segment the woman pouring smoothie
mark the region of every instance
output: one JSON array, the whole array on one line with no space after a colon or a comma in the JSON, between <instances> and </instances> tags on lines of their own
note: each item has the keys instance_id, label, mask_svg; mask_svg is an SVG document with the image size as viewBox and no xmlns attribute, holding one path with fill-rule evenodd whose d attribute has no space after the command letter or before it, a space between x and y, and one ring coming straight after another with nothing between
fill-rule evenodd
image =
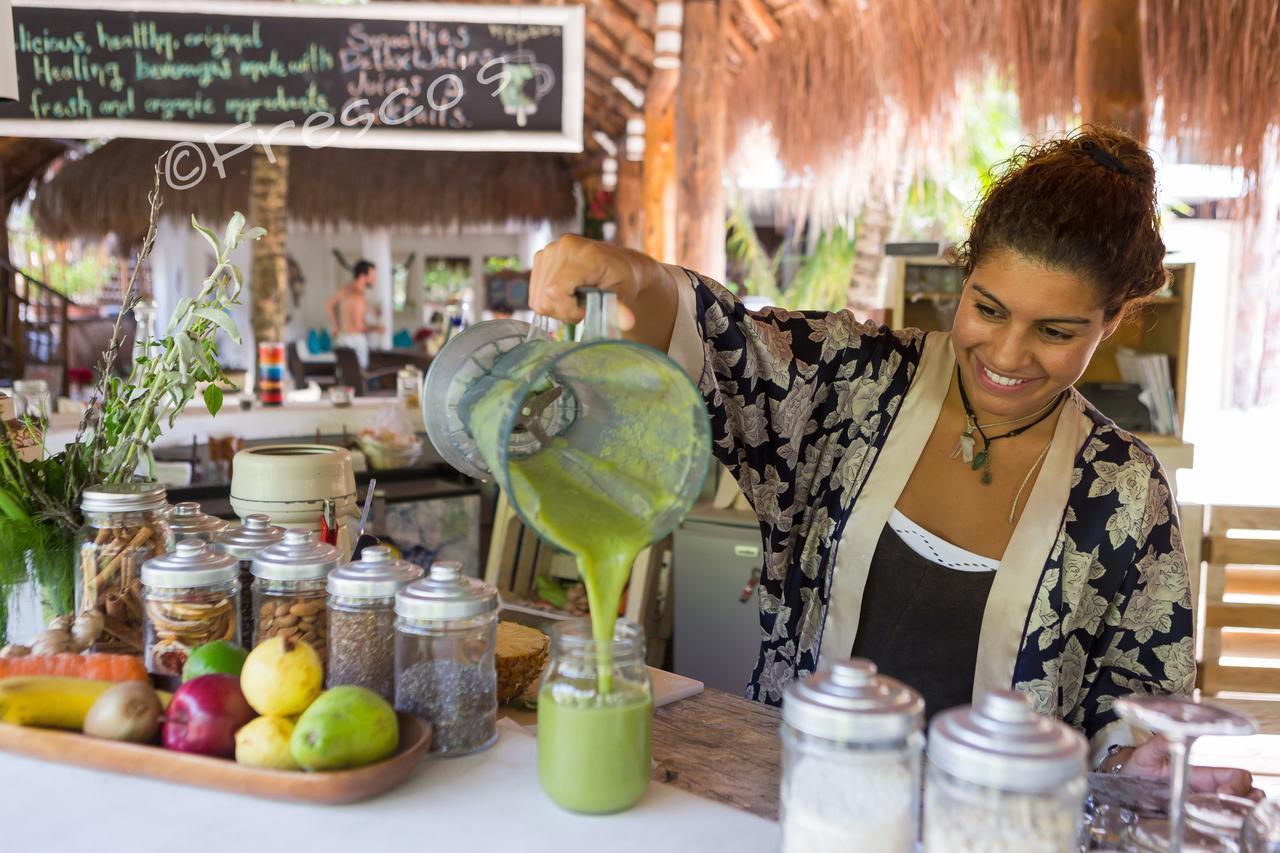
<instances>
[{"instance_id":1,"label":"woman pouring smoothie","mask_svg":"<svg viewBox=\"0 0 1280 853\"><path fill-rule=\"evenodd\" d=\"M994 689L1016 688L1029 696L1040 714L1065 720L1088 737L1096 769L1156 777L1167 772L1166 745L1130 728L1113 710L1116 699L1129 694L1189 694L1196 679L1189 576L1174 500L1165 473L1148 447L1098 412L1074 388L1100 342L1166 282L1152 159L1138 143L1118 132L1087 128L1021 151L1004 165L980 205L958 259L966 281L953 326L947 334L887 329L842 312L749 311L721 285L694 271L660 263L642 254L576 237L562 237L535 256L531 285L532 309L568 323L583 319L575 290L588 285L616 291L626 337L668 352L698 384L710 413L716 457L731 469L760 518L766 556L760 591L762 645L747 696L776 705L789 683L834 659L861 656L922 692L930 715ZM1193 789L1250 794L1252 777L1241 769L1195 768Z\"/></svg>"}]
</instances>

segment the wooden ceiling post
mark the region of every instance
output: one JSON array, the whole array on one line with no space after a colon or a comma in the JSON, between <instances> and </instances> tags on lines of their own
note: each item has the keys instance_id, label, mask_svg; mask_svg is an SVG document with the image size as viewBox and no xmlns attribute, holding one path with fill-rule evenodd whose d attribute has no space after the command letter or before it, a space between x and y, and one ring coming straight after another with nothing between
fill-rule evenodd
<instances>
[{"instance_id":1,"label":"wooden ceiling post","mask_svg":"<svg viewBox=\"0 0 1280 853\"><path fill-rule=\"evenodd\" d=\"M726 270L725 232L725 206L722 176L725 152L726 116L721 0L687 0L684 9L682 65L676 102L677 236L676 262L722 281Z\"/></svg>"},{"instance_id":2,"label":"wooden ceiling post","mask_svg":"<svg viewBox=\"0 0 1280 853\"><path fill-rule=\"evenodd\" d=\"M683 12L680 0L661 0L655 11L655 51L654 68L646 86L644 104L644 130L642 251L663 262L673 263L677 260L676 243L677 196L676 169L676 96L680 75Z\"/></svg>"},{"instance_id":3,"label":"wooden ceiling post","mask_svg":"<svg viewBox=\"0 0 1280 853\"><path fill-rule=\"evenodd\" d=\"M283 341L285 324L287 277L286 233L289 160L289 149L285 147L272 148L270 154L260 145L253 149L250 170L248 221L250 225L263 227L268 232L261 238L253 242L250 281L250 317L255 344L267 341Z\"/></svg>"},{"instance_id":4,"label":"wooden ceiling post","mask_svg":"<svg viewBox=\"0 0 1280 853\"><path fill-rule=\"evenodd\" d=\"M644 250L644 162L644 118L637 114L628 119L624 151L620 152L617 193L616 194L617 230L616 243L624 247L636 250Z\"/></svg>"},{"instance_id":5,"label":"wooden ceiling post","mask_svg":"<svg viewBox=\"0 0 1280 853\"><path fill-rule=\"evenodd\" d=\"M1117 128L1126 131L1145 144L1148 134L1148 117L1143 68L1142 0L1079 0L1077 19L1077 43L1075 65L1075 82L1083 121Z\"/></svg>"}]
</instances>

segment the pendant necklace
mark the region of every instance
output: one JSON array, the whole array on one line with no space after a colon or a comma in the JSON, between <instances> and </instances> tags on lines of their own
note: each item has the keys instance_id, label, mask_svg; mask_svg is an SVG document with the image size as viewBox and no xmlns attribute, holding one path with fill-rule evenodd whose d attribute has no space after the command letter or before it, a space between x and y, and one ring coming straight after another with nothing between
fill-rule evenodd
<instances>
[{"instance_id":1,"label":"pendant necklace","mask_svg":"<svg viewBox=\"0 0 1280 853\"><path fill-rule=\"evenodd\" d=\"M981 425L977 421L976 415L966 394L957 364L957 385L966 415L966 426L950 456L951 459L961 458L976 471L982 469L981 483L988 486L992 481L990 470L990 450L992 442L1006 438L1010 438L1023 433L1037 425L1050 416L1063 399L1064 393L1057 396L1038 412L1017 418ZM989 437L984 430L1024 420L1032 417L1036 418L1029 423L1005 433ZM982 440L982 449L976 451L975 431Z\"/></svg>"}]
</instances>

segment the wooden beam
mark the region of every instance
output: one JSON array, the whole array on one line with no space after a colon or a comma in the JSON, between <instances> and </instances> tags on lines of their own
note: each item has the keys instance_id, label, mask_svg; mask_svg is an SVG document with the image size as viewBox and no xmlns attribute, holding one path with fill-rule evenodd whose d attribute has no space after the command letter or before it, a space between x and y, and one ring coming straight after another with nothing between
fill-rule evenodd
<instances>
[{"instance_id":1,"label":"wooden beam","mask_svg":"<svg viewBox=\"0 0 1280 853\"><path fill-rule=\"evenodd\" d=\"M656 2L652 0L618 0L619 4L631 14L639 28L647 32L653 32L656 18Z\"/></svg>"},{"instance_id":2,"label":"wooden beam","mask_svg":"<svg viewBox=\"0 0 1280 853\"><path fill-rule=\"evenodd\" d=\"M755 49L731 19L726 25L724 29L727 47L733 50L744 64L755 56Z\"/></svg>"},{"instance_id":3,"label":"wooden beam","mask_svg":"<svg viewBox=\"0 0 1280 853\"><path fill-rule=\"evenodd\" d=\"M781 28L778 22L762 0L737 0L744 15L759 35L762 43L768 43L777 39L781 33Z\"/></svg>"},{"instance_id":4,"label":"wooden beam","mask_svg":"<svg viewBox=\"0 0 1280 853\"><path fill-rule=\"evenodd\" d=\"M1077 42L1075 65L1075 82L1084 121L1122 129L1144 143L1147 137L1148 119L1143 68L1143 48L1144 44L1141 9L1142 0L1079 0L1077 15Z\"/></svg>"},{"instance_id":5,"label":"wooden beam","mask_svg":"<svg viewBox=\"0 0 1280 853\"><path fill-rule=\"evenodd\" d=\"M645 156L643 172L643 252L657 259L669 263L676 261L676 137L675 124L677 87L680 73L679 69L656 69L646 91L645 106Z\"/></svg>"},{"instance_id":6,"label":"wooden beam","mask_svg":"<svg viewBox=\"0 0 1280 853\"><path fill-rule=\"evenodd\" d=\"M644 205L643 162L628 160L623 152L619 152L618 165L618 180L616 198L617 232L616 243L626 248L642 250L644 240L643 219Z\"/></svg>"},{"instance_id":7,"label":"wooden beam","mask_svg":"<svg viewBox=\"0 0 1280 853\"><path fill-rule=\"evenodd\" d=\"M724 193L722 179L726 129L726 109L724 83L724 43L721 32L721 3L732 0L686 0L684 7L683 45L676 115L677 209L677 262L722 281L726 270Z\"/></svg>"},{"instance_id":8,"label":"wooden beam","mask_svg":"<svg viewBox=\"0 0 1280 853\"><path fill-rule=\"evenodd\" d=\"M587 55L588 61L594 60L594 66L605 80L610 80L614 76L626 76L643 89L649 79L652 60L642 62L625 54L616 39L599 23L588 21L587 30L588 46Z\"/></svg>"},{"instance_id":9,"label":"wooden beam","mask_svg":"<svg viewBox=\"0 0 1280 853\"><path fill-rule=\"evenodd\" d=\"M623 54L634 58L651 67L654 53L654 39L652 31L647 31L640 28L629 14L620 8L611 0L586 0L589 18L593 18L608 29L618 44Z\"/></svg>"},{"instance_id":10,"label":"wooden beam","mask_svg":"<svg viewBox=\"0 0 1280 853\"><path fill-rule=\"evenodd\" d=\"M270 157L260 145L253 149L250 170L250 196L248 202L248 223L267 229L267 234L252 243L250 282L251 308L250 314L253 337L256 343L284 341L287 275L286 234L289 151L287 146L274 148Z\"/></svg>"}]
</instances>

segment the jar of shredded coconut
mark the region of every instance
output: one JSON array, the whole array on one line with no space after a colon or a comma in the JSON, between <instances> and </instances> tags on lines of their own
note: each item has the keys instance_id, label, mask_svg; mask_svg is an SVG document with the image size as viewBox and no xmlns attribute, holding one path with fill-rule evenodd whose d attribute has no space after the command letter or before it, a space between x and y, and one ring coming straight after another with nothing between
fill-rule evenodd
<instances>
[{"instance_id":1,"label":"jar of shredded coconut","mask_svg":"<svg viewBox=\"0 0 1280 853\"><path fill-rule=\"evenodd\" d=\"M879 675L871 661L857 659L839 662L788 688L782 706L783 771L781 787L782 850L786 853L818 853L835 850L856 850L862 853L910 853L916 843L924 703L918 693L895 679Z\"/></svg>"},{"instance_id":2,"label":"jar of shredded coconut","mask_svg":"<svg viewBox=\"0 0 1280 853\"><path fill-rule=\"evenodd\" d=\"M1077 850L1086 786L1086 741L1080 733L1059 721L1038 716L1025 695L1012 691L995 691L984 696L977 705L952 709L936 716L929 727L924 819L924 850L928 853L950 853L959 849L976 853L1065 853Z\"/></svg>"}]
</instances>

